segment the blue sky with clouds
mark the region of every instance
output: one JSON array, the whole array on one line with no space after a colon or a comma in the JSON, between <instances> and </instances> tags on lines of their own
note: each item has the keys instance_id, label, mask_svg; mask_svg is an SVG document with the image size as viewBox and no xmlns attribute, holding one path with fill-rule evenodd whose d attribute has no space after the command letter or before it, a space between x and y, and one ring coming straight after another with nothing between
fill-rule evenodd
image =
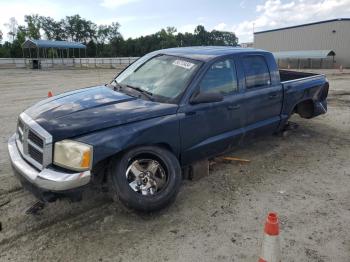
<instances>
[{"instance_id":1,"label":"blue sky with clouds","mask_svg":"<svg viewBox=\"0 0 350 262\"><path fill-rule=\"evenodd\" d=\"M243 0L234 1L230 0L211 1L207 0L179 0L175 1L161 0L73 0L10 0L0 0L0 28L6 36L7 29L4 25L11 17L15 17L19 24L23 23L23 15L28 14L37 14L50 16L56 19L60 19L67 15L78 14L99 24L108 24L117 21L121 24L120 30L124 37L135 37L153 33L167 26L174 26L181 32L193 32L194 27L200 23L210 30L214 29L232 31L238 35L240 42L252 41L253 24L256 31L334 18L350 16L350 0L255 0L251 1Z\"/></svg>"}]
</instances>

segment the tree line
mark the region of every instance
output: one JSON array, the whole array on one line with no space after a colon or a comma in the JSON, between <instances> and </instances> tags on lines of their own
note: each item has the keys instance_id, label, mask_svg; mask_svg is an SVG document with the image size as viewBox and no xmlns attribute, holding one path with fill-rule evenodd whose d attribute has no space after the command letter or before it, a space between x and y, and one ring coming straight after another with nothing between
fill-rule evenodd
<instances>
[{"instance_id":1,"label":"tree line","mask_svg":"<svg viewBox=\"0 0 350 262\"><path fill-rule=\"evenodd\" d=\"M98 25L93 22L78 15L68 16L60 20L56 20L50 17L41 16L37 15L26 15L24 18L25 24L19 26L15 18L11 18L5 25L8 29L8 36L9 40L2 43L3 36L0 30L0 57L23 57L21 45L27 39L38 39L61 40L81 42L87 46L87 57L112 57L135 56L141 56L152 51L165 48L187 46L205 46L209 45L232 46L236 46L239 40L233 32L213 30L208 32L203 25L198 25L195 29L193 33L179 33L175 27L168 27L150 35L133 38L124 39L119 30L121 25L116 21L109 25Z\"/></svg>"}]
</instances>

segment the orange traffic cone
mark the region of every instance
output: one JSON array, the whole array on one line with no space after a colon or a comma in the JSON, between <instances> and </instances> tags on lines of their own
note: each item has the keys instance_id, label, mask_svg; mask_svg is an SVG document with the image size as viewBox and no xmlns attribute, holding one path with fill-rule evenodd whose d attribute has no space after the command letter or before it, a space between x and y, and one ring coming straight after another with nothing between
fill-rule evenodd
<instances>
[{"instance_id":1,"label":"orange traffic cone","mask_svg":"<svg viewBox=\"0 0 350 262\"><path fill-rule=\"evenodd\" d=\"M259 262L279 262L281 261L280 254L279 231L279 223L278 218L276 213L269 213L265 224L264 233L264 238L262 244L262 249L261 254L259 260Z\"/></svg>"},{"instance_id":2,"label":"orange traffic cone","mask_svg":"<svg viewBox=\"0 0 350 262\"><path fill-rule=\"evenodd\" d=\"M53 96L52 92L50 91L49 90L48 95L49 98Z\"/></svg>"}]
</instances>

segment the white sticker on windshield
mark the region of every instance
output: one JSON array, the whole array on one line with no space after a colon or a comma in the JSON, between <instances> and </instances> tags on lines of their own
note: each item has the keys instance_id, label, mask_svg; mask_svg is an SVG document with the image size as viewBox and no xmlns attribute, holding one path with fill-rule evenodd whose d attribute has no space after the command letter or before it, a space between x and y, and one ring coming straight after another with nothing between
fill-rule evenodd
<instances>
[{"instance_id":1,"label":"white sticker on windshield","mask_svg":"<svg viewBox=\"0 0 350 262\"><path fill-rule=\"evenodd\" d=\"M173 63L173 65L179 66L184 68L186 69L190 69L195 65L192 63L187 61L181 60L175 60Z\"/></svg>"}]
</instances>

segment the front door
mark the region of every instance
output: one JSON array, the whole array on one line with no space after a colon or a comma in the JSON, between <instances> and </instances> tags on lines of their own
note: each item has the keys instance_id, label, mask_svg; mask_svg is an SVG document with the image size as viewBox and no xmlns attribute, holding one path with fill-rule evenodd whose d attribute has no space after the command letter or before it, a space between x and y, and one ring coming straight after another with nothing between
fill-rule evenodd
<instances>
[{"instance_id":1,"label":"front door","mask_svg":"<svg viewBox=\"0 0 350 262\"><path fill-rule=\"evenodd\" d=\"M240 96L238 93L238 84L235 64L232 58L227 58L214 62L209 68L200 82L199 87L199 92L214 92L221 93L224 97L223 101L211 103L205 103L193 105L188 104L179 109L179 113L183 113L184 117L180 122L180 129L182 153L182 162L185 164L201 159L213 156L224 151L240 140L242 132L242 128Z\"/></svg>"}]
</instances>

